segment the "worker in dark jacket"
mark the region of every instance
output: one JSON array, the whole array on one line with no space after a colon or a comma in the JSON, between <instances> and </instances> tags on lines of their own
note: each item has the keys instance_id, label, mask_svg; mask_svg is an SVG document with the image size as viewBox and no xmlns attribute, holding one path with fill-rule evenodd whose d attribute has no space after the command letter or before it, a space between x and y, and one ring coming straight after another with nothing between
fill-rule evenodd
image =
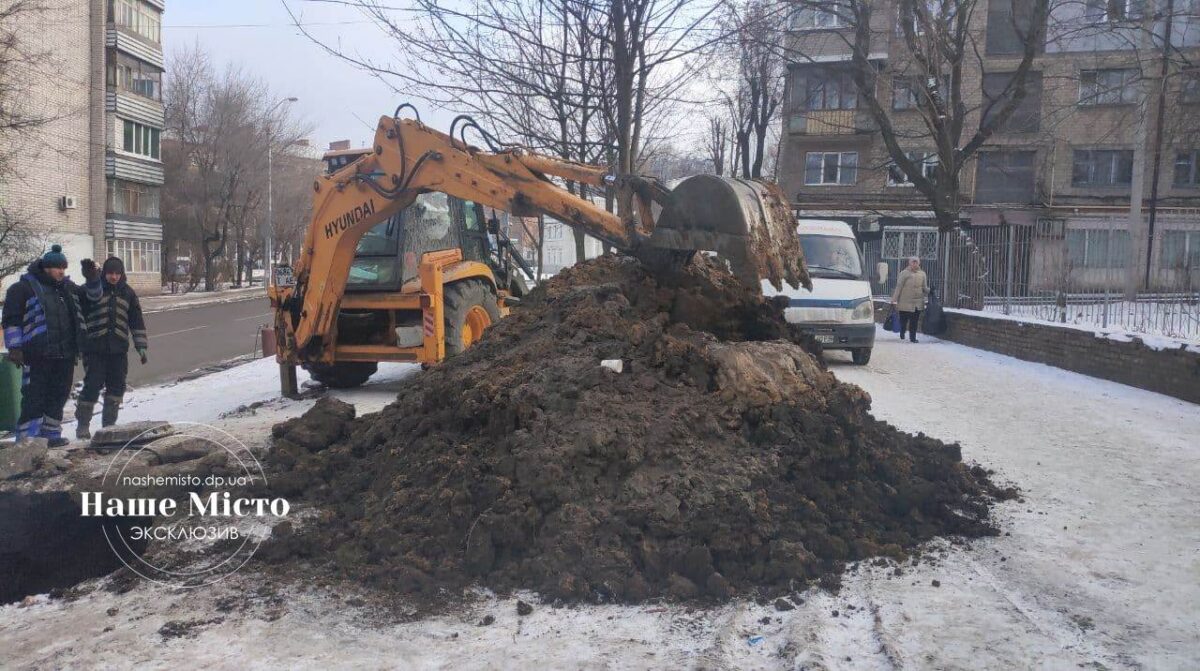
<instances>
[{"instance_id":1,"label":"worker in dark jacket","mask_svg":"<svg viewBox=\"0 0 1200 671\"><path fill-rule=\"evenodd\" d=\"M77 425L76 436L80 439L90 439L90 423L102 387L104 392L101 426L115 425L125 392L128 367L128 352L131 341L143 364L147 363L147 338L143 316L137 295L127 282L123 262L118 257L109 257L98 270L94 261L86 259L81 262L83 273L87 280L81 298L86 333L82 346L85 375L83 387L78 398L76 413Z\"/></svg>"},{"instance_id":2,"label":"worker in dark jacket","mask_svg":"<svg viewBox=\"0 0 1200 671\"><path fill-rule=\"evenodd\" d=\"M17 431L17 442L40 437L47 438L51 447L64 447L70 441L61 437L61 423L64 406L69 397L75 363L84 335L82 330L83 320L77 296L78 288L65 275L67 260L60 245L54 245L42 258L30 264L26 273L7 290L3 310L2 323L9 360L23 367L22 402Z\"/></svg>"}]
</instances>

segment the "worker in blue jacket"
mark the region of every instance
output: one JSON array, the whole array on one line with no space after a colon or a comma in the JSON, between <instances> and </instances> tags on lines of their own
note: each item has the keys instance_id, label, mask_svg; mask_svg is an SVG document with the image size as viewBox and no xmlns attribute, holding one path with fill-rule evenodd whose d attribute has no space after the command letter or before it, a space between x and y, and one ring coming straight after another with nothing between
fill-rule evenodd
<instances>
[{"instance_id":1,"label":"worker in blue jacket","mask_svg":"<svg viewBox=\"0 0 1200 671\"><path fill-rule=\"evenodd\" d=\"M70 443L62 435L63 409L69 397L75 364L84 338L83 319L77 294L79 289L65 274L68 263L60 245L53 245L50 251L29 265L26 273L7 290L2 315L2 323L8 359L23 368L22 401L17 430L17 442L46 437L50 447L61 447Z\"/></svg>"}]
</instances>

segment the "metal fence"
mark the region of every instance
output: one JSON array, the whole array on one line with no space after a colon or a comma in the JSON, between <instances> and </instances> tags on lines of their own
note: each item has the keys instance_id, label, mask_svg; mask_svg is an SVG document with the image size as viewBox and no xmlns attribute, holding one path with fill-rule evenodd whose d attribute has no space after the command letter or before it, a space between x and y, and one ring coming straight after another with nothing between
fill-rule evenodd
<instances>
[{"instance_id":1,"label":"metal fence","mask_svg":"<svg viewBox=\"0 0 1200 671\"><path fill-rule=\"evenodd\" d=\"M1074 325L1118 328L1133 333L1200 341L1200 225L1161 231L1153 250L1149 285L1145 283L1144 246L1141 252L1133 247L1128 227L1109 221L1072 229L1061 220L1042 220L1035 226L1003 225L939 231L934 228L886 228L879 239L864 241L864 258L872 272L874 294L889 297L908 258L917 255L945 306ZM886 280L881 283L878 265L887 265Z\"/></svg>"}]
</instances>

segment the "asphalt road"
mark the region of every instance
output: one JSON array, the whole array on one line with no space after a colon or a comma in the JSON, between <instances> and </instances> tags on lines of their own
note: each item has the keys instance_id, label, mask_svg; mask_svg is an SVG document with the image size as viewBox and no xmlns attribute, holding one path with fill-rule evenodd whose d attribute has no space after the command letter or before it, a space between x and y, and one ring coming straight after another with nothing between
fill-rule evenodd
<instances>
[{"instance_id":1,"label":"asphalt road","mask_svg":"<svg viewBox=\"0 0 1200 671\"><path fill-rule=\"evenodd\" d=\"M149 313L145 315L149 340L148 364L141 365L134 350L130 350L129 383L135 387L171 381L196 369L254 352L259 327L272 321L270 309L264 296L245 300Z\"/></svg>"}]
</instances>

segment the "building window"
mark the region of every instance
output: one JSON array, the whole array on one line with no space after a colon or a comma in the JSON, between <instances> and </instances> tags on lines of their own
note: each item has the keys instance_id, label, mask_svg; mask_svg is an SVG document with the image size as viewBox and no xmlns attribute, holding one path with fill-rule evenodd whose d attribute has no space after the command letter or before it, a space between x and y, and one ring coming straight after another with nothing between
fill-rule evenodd
<instances>
[{"instance_id":1,"label":"building window","mask_svg":"<svg viewBox=\"0 0 1200 671\"><path fill-rule=\"evenodd\" d=\"M128 120L123 120L123 142L122 147L124 151L154 159L159 159L160 153L161 130Z\"/></svg>"},{"instance_id":2,"label":"building window","mask_svg":"<svg viewBox=\"0 0 1200 671\"><path fill-rule=\"evenodd\" d=\"M856 183L858 152L809 152L806 156L805 185L852 185Z\"/></svg>"},{"instance_id":3,"label":"building window","mask_svg":"<svg viewBox=\"0 0 1200 671\"><path fill-rule=\"evenodd\" d=\"M1174 170L1174 185L1180 187L1193 187L1200 186L1200 150L1177 152Z\"/></svg>"},{"instance_id":4,"label":"building window","mask_svg":"<svg viewBox=\"0 0 1200 671\"><path fill-rule=\"evenodd\" d=\"M1042 76L1040 72L1031 71L1027 73L1024 81L1025 95L1002 125L995 129L999 132L1026 133L1039 131L1040 126L1042 87ZM986 73L982 81L984 100L982 124L989 124L1002 109L1012 102L1015 85L1010 86L1016 73Z\"/></svg>"},{"instance_id":5,"label":"building window","mask_svg":"<svg viewBox=\"0 0 1200 671\"><path fill-rule=\"evenodd\" d=\"M157 44L161 43L161 16L158 10L138 0L112 0L110 20L117 26Z\"/></svg>"},{"instance_id":6,"label":"building window","mask_svg":"<svg viewBox=\"0 0 1200 671\"><path fill-rule=\"evenodd\" d=\"M933 228L922 228L920 229L886 229L883 233L882 256L888 259L907 259L915 256L922 259L935 260L937 256L938 242L938 231Z\"/></svg>"},{"instance_id":7,"label":"building window","mask_svg":"<svg viewBox=\"0 0 1200 671\"><path fill-rule=\"evenodd\" d=\"M157 241L122 239L110 239L107 241L108 255L120 258L123 262L128 273L161 273L161 242Z\"/></svg>"},{"instance_id":8,"label":"building window","mask_svg":"<svg viewBox=\"0 0 1200 671\"><path fill-rule=\"evenodd\" d=\"M829 29L845 27L847 23L844 17L844 13L849 11L847 7L841 6L836 2L827 2L817 6L806 6L798 9L791 14L790 21L791 30Z\"/></svg>"},{"instance_id":9,"label":"building window","mask_svg":"<svg viewBox=\"0 0 1200 671\"><path fill-rule=\"evenodd\" d=\"M986 53L990 55L1004 55L1019 54L1023 52L1030 36L1035 34L1033 20L1036 0L989 0L986 32ZM1037 53L1043 53L1045 44L1043 40L1034 46ZM1045 28L1044 19L1040 28Z\"/></svg>"},{"instance_id":10,"label":"building window","mask_svg":"<svg viewBox=\"0 0 1200 671\"><path fill-rule=\"evenodd\" d=\"M1133 168L1133 150L1075 150L1072 182L1073 186L1126 186L1131 184Z\"/></svg>"},{"instance_id":11,"label":"building window","mask_svg":"<svg viewBox=\"0 0 1200 671\"><path fill-rule=\"evenodd\" d=\"M929 77L924 83L920 77L894 77L892 81L893 88L892 101L892 108L896 110L913 109L920 107L922 100L944 98L950 90L950 75L943 75L941 79L941 89L936 88L937 78Z\"/></svg>"},{"instance_id":12,"label":"building window","mask_svg":"<svg viewBox=\"0 0 1200 671\"><path fill-rule=\"evenodd\" d=\"M851 110L857 108L857 88L849 73L841 72L809 71L797 77L793 91L793 103L803 110L836 110L840 109Z\"/></svg>"},{"instance_id":13,"label":"building window","mask_svg":"<svg viewBox=\"0 0 1200 671\"><path fill-rule=\"evenodd\" d=\"M1200 103L1200 70L1182 73L1182 82L1181 87L1180 100L1185 103ZM1200 0L1196 0L1198 9L1200 7Z\"/></svg>"},{"instance_id":14,"label":"building window","mask_svg":"<svg viewBox=\"0 0 1200 671\"><path fill-rule=\"evenodd\" d=\"M1127 230L1067 230L1068 261L1071 268L1126 268L1130 251L1130 237Z\"/></svg>"},{"instance_id":15,"label":"building window","mask_svg":"<svg viewBox=\"0 0 1200 671\"><path fill-rule=\"evenodd\" d=\"M1138 69L1104 69L1102 70L1085 70L1080 73L1079 105L1089 105L1131 104L1138 101L1140 91Z\"/></svg>"},{"instance_id":16,"label":"building window","mask_svg":"<svg viewBox=\"0 0 1200 671\"><path fill-rule=\"evenodd\" d=\"M980 204L1009 203L1030 203L1034 200L1035 151L988 151L979 154L977 170L976 202Z\"/></svg>"},{"instance_id":17,"label":"building window","mask_svg":"<svg viewBox=\"0 0 1200 671\"><path fill-rule=\"evenodd\" d=\"M108 50L107 83L112 88L132 93L155 100L161 100L161 80L162 74L160 70L152 66L113 50Z\"/></svg>"},{"instance_id":18,"label":"building window","mask_svg":"<svg viewBox=\"0 0 1200 671\"><path fill-rule=\"evenodd\" d=\"M935 33L943 34L949 31L957 12L958 0L913 0L907 7L902 3L898 3L898 16L897 33L903 35L906 22L911 25L914 35L922 35L925 31L926 26L933 26Z\"/></svg>"},{"instance_id":19,"label":"building window","mask_svg":"<svg viewBox=\"0 0 1200 671\"><path fill-rule=\"evenodd\" d=\"M1113 23L1140 19L1143 15L1145 7L1145 0L1086 0L1085 17L1088 22L1104 22Z\"/></svg>"},{"instance_id":20,"label":"building window","mask_svg":"<svg viewBox=\"0 0 1200 671\"><path fill-rule=\"evenodd\" d=\"M925 178L931 181L935 180L939 160L937 154L931 151L909 151L904 153L908 159L916 164ZM896 163L892 162L888 166L888 186L914 186L908 176Z\"/></svg>"},{"instance_id":21,"label":"building window","mask_svg":"<svg viewBox=\"0 0 1200 671\"><path fill-rule=\"evenodd\" d=\"M1187 231L1179 230L1168 230L1163 232L1160 264L1163 269L1173 269L1177 270L1190 269L1200 269L1200 230Z\"/></svg>"},{"instance_id":22,"label":"building window","mask_svg":"<svg viewBox=\"0 0 1200 671\"><path fill-rule=\"evenodd\" d=\"M160 218L160 189L156 187L119 180L112 179L108 181L108 213L119 214L150 218Z\"/></svg>"}]
</instances>

